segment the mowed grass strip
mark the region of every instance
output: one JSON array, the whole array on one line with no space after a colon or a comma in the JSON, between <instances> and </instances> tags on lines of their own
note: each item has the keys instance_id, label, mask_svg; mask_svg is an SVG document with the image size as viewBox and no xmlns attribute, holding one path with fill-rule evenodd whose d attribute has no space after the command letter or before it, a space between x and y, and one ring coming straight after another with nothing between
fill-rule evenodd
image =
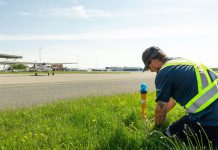
<instances>
[{"instance_id":1,"label":"mowed grass strip","mask_svg":"<svg viewBox=\"0 0 218 150\"><path fill-rule=\"evenodd\" d=\"M11 110L5 110L0 112L0 149L88 149L86 150L95 149L170 149L170 148L174 149L173 144L163 137L161 133L154 130L153 114L155 105L154 99L156 94L152 92L147 94L147 112L148 118L145 122L141 117L141 102L139 93L134 93L106 96L81 98L73 101L71 100L66 100L51 104L37 107ZM180 107L178 107L173 109L169 116L165 126L182 116L184 113Z\"/></svg>"},{"instance_id":2,"label":"mowed grass strip","mask_svg":"<svg viewBox=\"0 0 218 150\"><path fill-rule=\"evenodd\" d=\"M95 71L91 72L85 71L54 71L54 74L128 74L132 72L126 71L113 71L109 72L103 71ZM31 75L35 75L35 72L4 72L0 71L0 75L3 74L3 75L6 74L24 74ZM48 72L44 71L46 72L37 72L39 76L40 75L47 75ZM53 72L49 72L51 76L51 74Z\"/></svg>"}]
</instances>

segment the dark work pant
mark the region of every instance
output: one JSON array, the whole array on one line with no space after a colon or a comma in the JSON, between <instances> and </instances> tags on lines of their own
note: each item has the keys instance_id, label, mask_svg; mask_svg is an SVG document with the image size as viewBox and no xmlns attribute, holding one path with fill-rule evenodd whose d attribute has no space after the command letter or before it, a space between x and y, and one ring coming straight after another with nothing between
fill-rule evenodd
<instances>
[{"instance_id":1,"label":"dark work pant","mask_svg":"<svg viewBox=\"0 0 218 150\"><path fill-rule=\"evenodd\" d=\"M172 124L168 128L170 135L175 135L181 140L187 143L188 141L188 137L192 142L193 144L197 144L196 138L200 139L201 137L203 142L205 146L208 146L208 138L213 144L213 146L218 148L218 126L202 126L198 123L192 121L187 117L189 116L185 116L180 119Z\"/></svg>"}]
</instances>

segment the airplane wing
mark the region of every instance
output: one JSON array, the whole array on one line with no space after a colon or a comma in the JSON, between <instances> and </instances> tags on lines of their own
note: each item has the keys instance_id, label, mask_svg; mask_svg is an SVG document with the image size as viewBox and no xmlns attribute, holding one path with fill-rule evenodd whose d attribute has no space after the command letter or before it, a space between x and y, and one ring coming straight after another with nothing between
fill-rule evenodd
<instances>
[{"instance_id":1,"label":"airplane wing","mask_svg":"<svg viewBox=\"0 0 218 150\"><path fill-rule=\"evenodd\" d=\"M79 64L77 62L73 62L71 63L44 63L46 64L55 65L68 64Z\"/></svg>"}]
</instances>

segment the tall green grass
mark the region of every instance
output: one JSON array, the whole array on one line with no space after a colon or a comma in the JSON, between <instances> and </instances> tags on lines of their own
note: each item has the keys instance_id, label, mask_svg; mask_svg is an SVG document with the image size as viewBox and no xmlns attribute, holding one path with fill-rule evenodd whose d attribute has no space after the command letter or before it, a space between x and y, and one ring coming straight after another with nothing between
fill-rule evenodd
<instances>
[{"instance_id":1,"label":"tall green grass","mask_svg":"<svg viewBox=\"0 0 218 150\"><path fill-rule=\"evenodd\" d=\"M147 115L148 119L145 122L141 117L140 93L135 93L123 94L110 96L88 97L75 100L66 100L51 104L38 107L10 110L5 110L0 112L0 149L82 149L88 149L86 150L99 149L106 150L113 149L117 150L126 149L149 149L189 149L184 144L176 140L172 140L163 136L160 131L154 130L153 114L155 105L154 98L156 94L152 92L147 94ZM176 107L168 116L165 126L183 116L184 112L180 107Z\"/></svg>"},{"instance_id":2,"label":"tall green grass","mask_svg":"<svg viewBox=\"0 0 218 150\"><path fill-rule=\"evenodd\" d=\"M98 71L94 72L80 71L54 71L55 74L128 74L131 72L125 71L114 71L110 72L102 71L96 72ZM0 71L0 75L3 74L24 74L31 75L35 75L35 72L6 72ZM40 75L47 75L47 74L46 70L45 72L37 72L39 76ZM51 76L51 71L50 74Z\"/></svg>"}]
</instances>

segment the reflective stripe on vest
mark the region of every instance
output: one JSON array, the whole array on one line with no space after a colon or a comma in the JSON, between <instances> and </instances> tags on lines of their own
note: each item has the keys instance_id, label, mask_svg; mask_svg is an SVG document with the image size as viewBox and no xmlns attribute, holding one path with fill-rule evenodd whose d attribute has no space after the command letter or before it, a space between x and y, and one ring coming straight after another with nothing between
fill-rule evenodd
<instances>
[{"instance_id":1,"label":"reflective stripe on vest","mask_svg":"<svg viewBox=\"0 0 218 150\"><path fill-rule=\"evenodd\" d=\"M164 64L160 70L161 70L166 67L171 66L189 65L194 67L197 80L198 88L198 94L191 99L185 106L187 114L188 113L195 113L199 112L203 110L207 107L218 98L218 87L217 82L218 84L218 79L217 79L213 82L211 82L211 80L207 71L207 70L211 70L210 69L201 64L197 64L183 59L178 59L180 60L172 60L168 61Z\"/></svg>"},{"instance_id":2,"label":"reflective stripe on vest","mask_svg":"<svg viewBox=\"0 0 218 150\"><path fill-rule=\"evenodd\" d=\"M218 79L216 80L210 85L203 90L199 93L193 98L185 105L186 111L189 113L195 113L199 112L203 110L218 98L218 87L217 82L218 84Z\"/></svg>"}]
</instances>

